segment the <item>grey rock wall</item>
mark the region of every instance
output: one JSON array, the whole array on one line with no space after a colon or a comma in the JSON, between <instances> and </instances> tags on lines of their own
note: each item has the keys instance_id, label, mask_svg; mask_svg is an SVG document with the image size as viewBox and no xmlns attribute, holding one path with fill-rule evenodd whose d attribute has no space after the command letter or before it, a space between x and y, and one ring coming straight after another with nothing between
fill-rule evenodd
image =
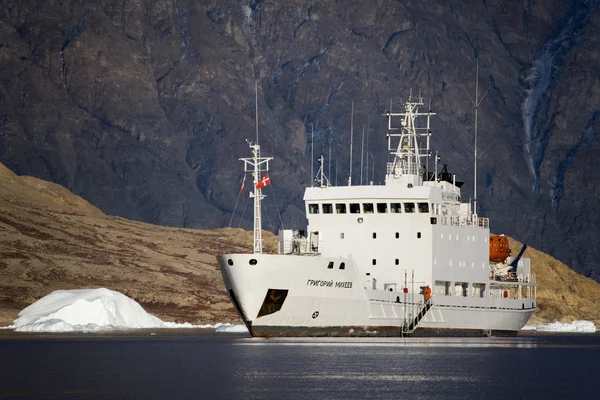
<instances>
[{"instance_id":1,"label":"grey rock wall","mask_svg":"<svg viewBox=\"0 0 600 400\"><path fill-rule=\"evenodd\" d=\"M387 159L384 112L412 93L431 98L435 113L432 146L464 181L463 198L472 198L474 97L476 58L480 66L480 95L488 91L479 108L478 213L490 217L493 232L510 234L559 258L579 272L600 280L600 269L595 261L599 254L597 153L598 33L600 22L596 1L361 1L187 0L77 1L49 2L0 0L0 160L18 174L26 174L60 183L110 214L171 226L202 227L251 226L247 197L238 199L236 215L231 219L243 173L238 158L248 156L246 140L255 140L254 81L258 83L259 127L263 154L276 157L272 165L272 190L267 189L265 228L304 226L302 194L310 178L310 128L314 129L315 155L324 154L332 183L345 184L349 176L350 109L354 103L353 184L360 184L360 145L364 128L370 171L362 170L363 181L382 182Z\"/></svg>"}]
</instances>

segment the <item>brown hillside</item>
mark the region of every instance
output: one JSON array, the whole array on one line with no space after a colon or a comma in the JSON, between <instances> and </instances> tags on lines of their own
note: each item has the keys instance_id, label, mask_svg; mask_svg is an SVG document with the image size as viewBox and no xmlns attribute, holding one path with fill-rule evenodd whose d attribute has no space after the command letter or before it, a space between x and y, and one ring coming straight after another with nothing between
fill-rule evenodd
<instances>
[{"instance_id":1,"label":"brown hillside","mask_svg":"<svg viewBox=\"0 0 600 400\"><path fill-rule=\"evenodd\" d=\"M84 200L58 185L29 177L19 177L0 164L0 325L10 324L21 309L56 289L104 287L122 292L138 301L150 312L167 321L187 321L195 323L234 322L237 316L225 293L215 259L216 254L227 251L248 251L252 242L252 233L237 229L225 229L209 231L168 228L107 216ZM274 235L267 235L267 242L273 242Z\"/></svg>"},{"instance_id":2,"label":"brown hillside","mask_svg":"<svg viewBox=\"0 0 600 400\"><path fill-rule=\"evenodd\" d=\"M564 264L552 257L533 248L529 247L524 253L524 257L529 257L531 261L532 272L536 274L537 286L538 309L528 324L552 322L556 321L565 322L584 319L592 321L600 327L600 284L575 272ZM513 255L517 255L523 244L509 237L509 242Z\"/></svg>"},{"instance_id":3,"label":"brown hillside","mask_svg":"<svg viewBox=\"0 0 600 400\"><path fill-rule=\"evenodd\" d=\"M10 324L21 309L56 289L104 287L122 292L138 301L150 312L167 321L185 321L195 323L240 322L226 295L215 259L217 253L250 251L253 233L238 229L224 229L209 231L161 227L114 217L107 216L84 200L58 185L33 178L17 176L0 164L0 326ZM530 323L539 323L585 319L600 324L600 284L581 276L553 258L530 247L524 255L532 259L532 271L537 274L538 288L538 310ZM273 252L276 247L276 236L266 232L266 247ZM520 242L510 239L513 254L521 248Z\"/></svg>"}]
</instances>

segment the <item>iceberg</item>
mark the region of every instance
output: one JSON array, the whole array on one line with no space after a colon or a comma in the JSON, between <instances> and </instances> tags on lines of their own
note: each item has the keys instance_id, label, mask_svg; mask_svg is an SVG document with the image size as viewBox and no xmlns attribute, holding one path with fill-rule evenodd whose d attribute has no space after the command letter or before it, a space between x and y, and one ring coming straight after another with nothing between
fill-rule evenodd
<instances>
[{"instance_id":1,"label":"iceberg","mask_svg":"<svg viewBox=\"0 0 600 400\"><path fill-rule=\"evenodd\" d=\"M16 331L25 332L70 332L74 331L87 332L92 332L110 329L157 328L163 327L163 321L145 311L140 304L128 297L118 292L103 288L97 289L63 290L56 290L22 310L13 324Z\"/></svg>"},{"instance_id":2,"label":"iceberg","mask_svg":"<svg viewBox=\"0 0 600 400\"><path fill-rule=\"evenodd\" d=\"M57 290L44 297L22 310L11 326L5 328L15 330L19 332L96 332L119 329L158 328L195 328L214 329L218 332L247 332L246 326L219 323L212 325L196 325L188 323L180 323L166 322L146 312L140 304L119 292L103 288L96 289Z\"/></svg>"},{"instance_id":3,"label":"iceberg","mask_svg":"<svg viewBox=\"0 0 600 400\"><path fill-rule=\"evenodd\" d=\"M564 323L558 322L551 323L544 325L529 325L525 326L522 330L531 330L539 332L548 332L571 333L594 333L598 331L594 323L590 321L581 320L577 320L570 323Z\"/></svg>"}]
</instances>

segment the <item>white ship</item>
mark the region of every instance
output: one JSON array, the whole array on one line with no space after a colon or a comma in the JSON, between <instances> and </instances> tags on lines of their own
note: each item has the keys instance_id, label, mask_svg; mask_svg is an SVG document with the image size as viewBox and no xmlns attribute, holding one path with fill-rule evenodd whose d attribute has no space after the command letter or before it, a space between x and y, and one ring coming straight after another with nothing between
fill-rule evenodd
<instances>
[{"instance_id":1,"label":"white ship","mask_svg":"<svg viewBox=\"0 0 600 400\"><path fill-rule=\"evenodd\" d=\"M236 309L252 336L465 336L516 335L536 309L535 277L530 271L529 258L508 258L502 262L490 262L490 232L488 219L479 217L468 202L461 202L460 182L446 171L438 173L436 154L434 173L427 172L422 164L430 155L429 141L431 134L429 122L432 112L419 112L424 106L422 99L404 102L402 113L388 112L388 148L394 162L388 163L384 185L365 185L331 186L323 171L323 158L315 187L306 188L304 198L308 224L306 230L283 230L279 232L279 254L264 254L262 250L261 223L261 203L270 157L261 157L259 144L250 144L253 158L244 158L245 171L253 173L254 225L254 252L247 254L224 254L217 257L227 291Z\"/></svg>"}]
</instances>

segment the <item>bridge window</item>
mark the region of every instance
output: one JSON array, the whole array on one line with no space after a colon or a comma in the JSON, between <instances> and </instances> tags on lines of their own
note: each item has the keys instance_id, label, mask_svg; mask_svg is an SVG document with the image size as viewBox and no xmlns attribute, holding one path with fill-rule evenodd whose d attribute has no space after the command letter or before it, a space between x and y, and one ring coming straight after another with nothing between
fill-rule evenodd
<instances>
[{"instance_id":1,"label":"bridge window","mask_svg":"<svg viewBox=\"0 0 600 400\"><path fill-rule=\"evenodd\" d=\"M387 203L377 203L377 212L380 213L387 213Z\"/></svg>"},{"instance_id":2,"label":"bridge window","mask_svg":"<svg viewBox=\"0 0 600 400\"><path fill-rule=\"evenodd\" d=\"M333 269L334 265L334 263L335 262L331 261L328 263L328 267L326 268L330 269Z\"/></svg>"},{"instance_id":3,"label":"bridge window","mask_svg":"<svg viewBox=\"0 0 600 400\"><path fill-rule=\"evenodd\" d=\"M339 214L345 214L347 211L346 204L344 203L338 204L340 203L336 204L336 213Z\"/></svg>"},{"instance_id":4,"label":"bridge window","mask_svg":"<svg viewBox=\"0 0 600 400\"><path fill-rule=\"evenodd\" d=\"M450 291L451 286L451 282L449 281L435 281L435 292L437 295L444 296L451 296L451 289Z\"/></svg>"},{"instance_id":5,"label":"bridge window","mask_svg":"<svg viewBox=\"0 0 600 400\"><path fill-rule=\"evenodd\" d=\"M322 204L323 214L332 214L333 212L333 208L332 204L326 203L324 204Z\"/></svg>"},{"instance_id":6,"label":"bridge window","mask_svg":"<svg viewBox=\"0 0 600 400\"><path fill-rule=\"evenodd\" d=\"M455 296L466 297L468 297L468 292L469 284L465 282L455 282Z\"/></svg>"},{"instance_id":7,"label":"bridge window","mask_svg":"<svg viewBox=\"0 0 600 400\"><path fill-rule=\"evenodd\" d=\"M374 210L373 203L363 203L363 212L365 213L369 213L369 214L374 212Z\"/></svg>"},{"instance_id":8,"label":"bridge window","mask_svg":"<svg viewBox=\"0 0 600 400\"><path fill-rule=\"evenodd\" d=\"M415 211L415 204L413 203L404 203L404 211L407 213L414 213Z\"/></svg>"},{"instance_id":9,"label":"bridge window","mask_svg":"<svg viewBox=\"0 0 600 400\"><path fill-rule=\"evenodd\" d=\"M345 263L343 262L341 262L339 268L340 270L344 270L345 268Z\"/></svg>"},{"instance_id":10,"label":"bridge window","mask_svg":"<svg viewBox=\"0 0 600 400\"><path fill-rule=\"evenodd\" d=\"M485 289L485 284L481 283L473 283L472 286L472 296L475 297L484 297Z\"/></svg>"},{"instance_id":11,"label":"bridge window","mask_svg":"<svg viewBox=\"0 0 600 400\"><path fill-rule=\"evenodd\" d=\"M312 214L318 214L319 212L319 205L317 204L309 204L309 213Z\"/></svg>"},{"instance_id":12,"label":"bridge window","mask_svg":"<svg viewBox=\"0 0 600 400\"><path fill-rule=\"evenodd\" d=\"M427 203L418 203L418 207L419 213L429 213L429 204Z\"/></svg>"},{"instance_id":13,"label":"bridge window","mask_svg":"<svg viewBox=\"0 0 600 400\"><path fill-rule=\"evenodd\" d=\"M357 214L355 213L360 213L360 204L358 203L352 203L349 205L350 211L350 213Z\"/></svg>"},{"instance_id":14,"label":"bridge window","mask_svg":"<svg viewBox=\"0 0 600 400\"><path fill-rule=\"evenodd\" d=\"M391 203L390 206L390 212L393 213L401 213L401 203Z\"/></svg>"}]
</instances>

